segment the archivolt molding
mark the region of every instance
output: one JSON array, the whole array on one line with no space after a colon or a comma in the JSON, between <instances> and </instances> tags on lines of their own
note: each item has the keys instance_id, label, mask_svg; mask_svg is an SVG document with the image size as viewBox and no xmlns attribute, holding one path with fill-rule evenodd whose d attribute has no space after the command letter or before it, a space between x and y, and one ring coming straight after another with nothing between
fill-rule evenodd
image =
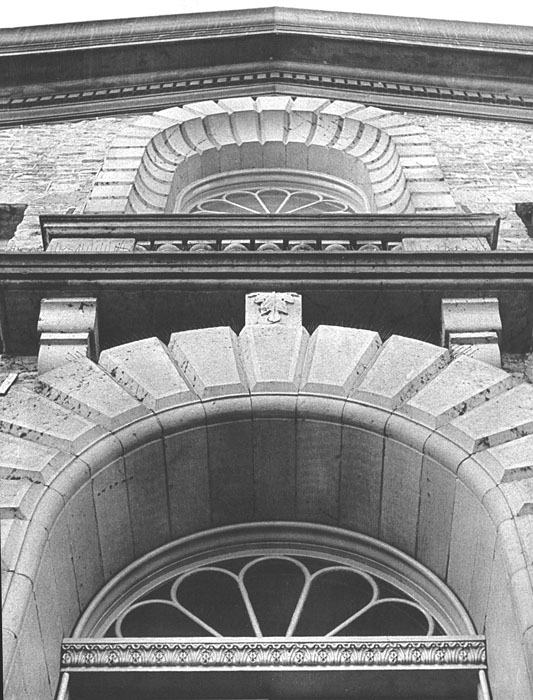
<instances>
[{"instance_id":1,"label":"archivolt molding","mask_svg":"<svg viewBox=\"0 0 533 700\"><path fill-rule=\"evenodd\" d=\"M422 128L410 124L404 116L353 102L315 98L262 96L199 102L160 111L140 119L115 141L110 150L86 206L85 212L128 213L174 212L176 198L180 191L205 178L221 173L257 168L277 170L284 169L317 172L343 181L365 192L371 203L371 210L384 213L453 212L456 208L428 138Z\"/></svg>"},{"instance_id":2,"label":"archivolt molding","mask_svg":"<svg viewBox=\"0 0 533 700\"><path fill-rule=\"evenodd\" d=\"M82 358L40 376L34 391L12 389L2 402L0 425L3 486L2 523L7 675L13 685L21 672L13 658L43 632L45 650L69 634L79 614L107 580L139 555L185 534L234 521L297 519L364 531L408 552L446 581L473 615L477 629L497 629L502 596L516 621L515 639L531 644L532 570L525 553L531 540L533 424L533 386L518 383L504 371L464 356L451 362L446 349L394 335L382 344L375 332L321 325L310 338L303 327L266 323L245 327L239 336L224 327L174 333L168 347L154 337L103 351L98 365ZM58 673L57 658L52 653L41 660L53 685ZM484 553L490 542L496 547L486 563ZM266 448L273 449L271 462L260 458ZM489 662L496 653L487 634ZM40 676L30 676L24 681L31 686ZM46 605L34 606L45 595ZM494 561L501 567L489 573Z\"/></svg>"}]
</instances>

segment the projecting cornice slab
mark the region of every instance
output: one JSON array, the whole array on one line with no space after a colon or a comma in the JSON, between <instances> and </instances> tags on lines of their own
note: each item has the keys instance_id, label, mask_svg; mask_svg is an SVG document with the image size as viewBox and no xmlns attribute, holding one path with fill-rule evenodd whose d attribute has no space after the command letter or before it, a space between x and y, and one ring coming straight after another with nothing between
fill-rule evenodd
<instances>
[{"instance_id":1,"label":"projecting cornice slab","mask_svg":"<svg viewBox=\"0 0 533 700\"><path fill-rule=\"evenodd\" d=\"M361 101L401 109L524 121L533 120L533 29L521 27L271 8L266 9L73 24L3 30L0 43L0 123L13 124L105 114L146 111L193 100L272 92L324 96Z\"/></svg>"}]
</instances>

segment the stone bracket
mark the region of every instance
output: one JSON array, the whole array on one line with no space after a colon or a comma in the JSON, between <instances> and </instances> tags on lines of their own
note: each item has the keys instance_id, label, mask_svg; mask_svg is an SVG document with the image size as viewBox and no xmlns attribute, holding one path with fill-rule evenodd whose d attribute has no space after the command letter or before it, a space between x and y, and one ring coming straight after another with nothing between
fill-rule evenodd
<instances>
[{"instance_id":1,"label":"stone bracket","mask_svg":"<svg viewBox=\"0 0 533 700\"><path fill-rule=\"evenodd\" d=\"M499 309L499 302L497 298L489 297L482 298L457 298L443 299L441 309L441 344L450 349L452 356L467 355L495 366L501 367L501 357L499 345L502 327Z\"/></svg>"},{"instance_id":2,"label":"stone bracket","mask_svg":"<svg viewBox=\"0 0 533 700\"><path fill-rule=\"evenodd\" d=\"M42 299L37 331L41 333L38 358L38 375L72 360L79 356L85 356L96 361L99 355L99 340L97 316L97 298L66 298Z\"/></svg>"}]
</instances>

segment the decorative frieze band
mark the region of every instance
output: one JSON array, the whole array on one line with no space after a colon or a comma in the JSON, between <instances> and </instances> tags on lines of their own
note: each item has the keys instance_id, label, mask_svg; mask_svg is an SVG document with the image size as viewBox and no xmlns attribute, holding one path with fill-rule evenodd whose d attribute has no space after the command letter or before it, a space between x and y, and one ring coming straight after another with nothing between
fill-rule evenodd
<instances>
[{"instance_id":1,"label":"decorative frieze band","mask_svg":"<svg viewBox=\"0 0 533 700\"><path fill-rule=\"evenodd\" d=\"M80 640L66 639L62 646L62 671L116 670L154 670L193 671L220 668L227 670L319 669L424 668L432 667L485 669L486 659L485 642L482 636L475 637L407 638L385 639L381 638L292 639L275 640L269 639L225 639L202 640L194 639L180 640L168 639L138 640L134 639Z\"/></svg>"},{"instance_id":2,"label":"decorative frieze band","mask_svg":"<svg viewBox=\"0 0 533 700\"><path fill-rule=\"evenodd\" d=\"M441 87L330 75L273 70L210 77L200 76L179 80L86 89L82 91L66 90L59 94L47 94L0 98L0 123L5 125L79 116L80 112L91 115L135 111L141 107L139 102L154 109L170 104L174 105L179 94L179 102L211 97L219 89L239 90L243 87L258 88L263 85L278 85L282 93L284 84L293 91L299 88L306 90L333 90L344 94L339 96L348 100L352 94L370 105L374 102L383 107L412 109L416 111L437 110L447 114L461 114L530 122L533 101L527 97L446 87Z\"/></svg>"}]
</instances>

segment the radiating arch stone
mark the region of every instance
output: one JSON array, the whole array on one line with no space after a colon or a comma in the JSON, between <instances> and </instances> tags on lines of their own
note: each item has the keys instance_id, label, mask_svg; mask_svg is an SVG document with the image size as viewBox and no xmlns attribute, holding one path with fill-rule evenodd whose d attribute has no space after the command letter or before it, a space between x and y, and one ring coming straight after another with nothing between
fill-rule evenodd
<instances>
[{"instance_id":1,"label":"radiating arch stone","mask_svg":"<svg viewBox=\"0 0 533 700\"><path fill-rule=\"evenodd\" d=\"M381 346L375 337L354 329L317 329L308 342L298 344L295 375L287 382L287 343L267 343L269 374L262 372L265 358L245 353L242 338L225 328L174 333L169 351L153 338L106 350L100 366L82 358L40 376L34 393L14 387L0 404L0 430L7 453L2 462L3 498L4 578L7 698L52 698L58 678L57 650L62 635L69 635L81 610L116 570L141 554L187 534L230 523L290 519L335 525L373 536L405 550L439 575L463 601L480 633L486 628L494 700L506 700L505 672L531 673L530 641L533 572L526 552L532 528L532 480L527 458L533 432L533 386L508 382L505 373L468 358L452 361L443 349L410 339L395 338ZM34 644L47 650L38 668L21 667L20 659ZM392 347L408 354L400 364L385 360ZM352 349L347 355L333 349L344 337ZM437 415L426 398L433 392L440 398ZM170 378L169 391L163 391L157 371ZM26 695L18 695L22 676ZM389 397L382 389L389 384L393 389Z\"/></svg>"},{"instance_id":2,"label":"radiating arch stone","mask_svg":"<svg viewBox=\"0 0 533 700\"><path fill-rule=\"evenodd\" d=\"M249 171L258 168L277 171L288 169L316 174L318 185L321 174L357 188L366 194L369 211L388 213L455 212L455 204L427 136L420 127L413 125L402 115L348 101L279 96L259 96L206 101L168 109L141 118L118 137L109 152L85 208L85 212L130 213L167 213L175 211L180 193L191 185L218 174Z\"/></svg>"}]
</instances>

